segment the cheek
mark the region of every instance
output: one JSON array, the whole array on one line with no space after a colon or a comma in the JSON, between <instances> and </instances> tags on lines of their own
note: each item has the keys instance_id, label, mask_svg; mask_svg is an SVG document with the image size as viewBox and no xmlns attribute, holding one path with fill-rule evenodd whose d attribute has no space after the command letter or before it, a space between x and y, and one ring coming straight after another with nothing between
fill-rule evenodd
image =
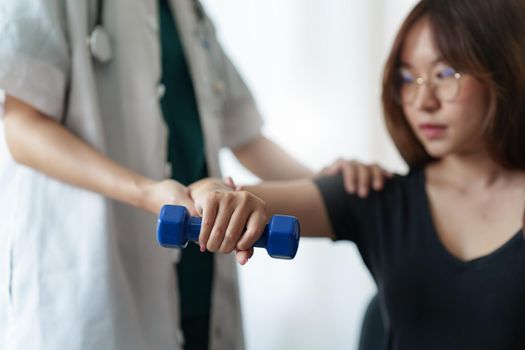
<instances>
[{"instance_id":1,"label":"cheek","mask_svg":"<svg viewBox=\"0 0 525 350\"><path fill-rule=\"evenodd\" d=\"M414 108L410 107L403 107L403 111L406 119L410 127L414 130L414 128L418 123L418 113Z\"/></svg>"},{"instance_id":2,"label":"cheek","mask_svg":"<svg viewBox=\"0 0 525 350\"><path fill-rule=\"evenodd\" d=\"M413 133L417 135L416 131L418 127L420 120L419 112L414 108L412 107L404 107L403 110L404 115L405 113L405 118Z\"/></svg>"},{"instance_id":3,"label":"cheek","mask_svg":"<svg viewBox=\"0 0 525 350\"><path fill-rule=\"evenodd\" d=\"M485 119L488 113L490 102L490 94L488 88L486 87L476 79L471 77L465 77L462 83L461 90L454 104L461 110L461 114L481 122Z\"/></svg>"},{"instance_id":4,"label":"cheek","mask_svg":"<svg viewBox=\"0 0 525 350\"><path fill-rule=\"evenodd\" d=\"M473 78L465 78L462 85L462 89L456 100L448 106L448 111L444 111L456 128L458 130L472 134L480 133L488 114L490 102L490 95L488 89L479 82Z\"/></svg>"}]
</instances>

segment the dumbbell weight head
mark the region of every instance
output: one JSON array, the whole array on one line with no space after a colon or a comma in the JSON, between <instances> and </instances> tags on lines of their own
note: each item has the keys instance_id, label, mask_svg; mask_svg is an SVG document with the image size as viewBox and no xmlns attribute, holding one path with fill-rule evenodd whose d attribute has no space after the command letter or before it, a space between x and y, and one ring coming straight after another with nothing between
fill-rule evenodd
<instances>
[{"instance_id":1,"label":"dumbbell weight head","mask_svg":"<svg viewBox=\"0 0 525 350\"><path fill-rule=\"evenodd\" d=\"M298 220L294 217L282 215L274 215L270 221L265 231L267 235L267 241L265 246L264 246L271 257L281 259L292 259L294 258L298 248L300 229ZM257 242L254 246L258 246Z\"/></svg>"},{"instance_id":2,"label":"dumbbell weight head","mask_svg":"<svg viewBox=\"0 0 525 350\"><path fill-rule=\"evenodd\" d=\"M185 248L188 243L189 239L186 228L188 225L188 221L190 217L186 208L182 206L178 206L164 205L162 208L157 221L157 240L161 246L169 248Z\"/></svg>"},{"instance_id":3,"label":"dumbbell weight head","mask_svg":"<svg viewBox=\"0 0 525 350\"><path fill-rule=\"evenodd\" d=\"M165 205L161 210L158 220L157 227L157 238L160 245L169 248L183 248L187 245L188 241L198 241L201 224L201 217L190 217L186 208L182 206L172 205ZM300 234L299 222L295 217L283 215L274 215L266 226L264 232L254 245L254 247L265 248L271 257L281 259L293 259L297 252Z\"/></svg>"}]
</instances>

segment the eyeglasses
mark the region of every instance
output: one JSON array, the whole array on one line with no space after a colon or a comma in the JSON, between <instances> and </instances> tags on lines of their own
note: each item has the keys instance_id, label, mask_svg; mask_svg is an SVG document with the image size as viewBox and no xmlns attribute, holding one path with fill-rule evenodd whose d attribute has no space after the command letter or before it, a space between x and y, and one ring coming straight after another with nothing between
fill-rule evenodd
<instances>
[{"instance_id":1,"label":"eyeglasses","mask_svg":"<svg viewBox=\"0 0 525 350\"><path fill-rule=\"evenodd\" d=\"M415 101L421 86L428 83L436 98L440 100L449 102L453 100L459 95L460 87L460 82L463 76L463 75L450 67L441 65L434 68L429 75L430 78L425 78L422 76L415 76L407 67L400 67L398 71L398 101L404 105L412 105Z\"/></svg>"}]
</instances>

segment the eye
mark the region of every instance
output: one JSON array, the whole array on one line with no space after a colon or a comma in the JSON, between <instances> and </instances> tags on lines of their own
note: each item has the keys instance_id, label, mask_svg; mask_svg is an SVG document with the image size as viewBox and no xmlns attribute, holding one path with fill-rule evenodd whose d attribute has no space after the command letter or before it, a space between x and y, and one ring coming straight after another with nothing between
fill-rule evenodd
<instances>
[{"instance_id":1,"label":"eye","mask_svg":"<svg viewBox=\"0 0 525 350\"><path fill-rule=\"evenodd\" d=\"M457 72L456 70L450 67L443 67L438 70L435 75L437 79L444 79L453 78Z\"/></svg>"},{"instance_id":2,"label":"eye","mask_svg":"<svg viewBox=\"0 0 525 350\"><path fill-rule=\"evenodd\" d=\"M399 76L401 84L405 85L409 85L414 83L415 82L415 78L414 75L408 70L403 68L399 70Z\"/></svg>"}]
</instances>

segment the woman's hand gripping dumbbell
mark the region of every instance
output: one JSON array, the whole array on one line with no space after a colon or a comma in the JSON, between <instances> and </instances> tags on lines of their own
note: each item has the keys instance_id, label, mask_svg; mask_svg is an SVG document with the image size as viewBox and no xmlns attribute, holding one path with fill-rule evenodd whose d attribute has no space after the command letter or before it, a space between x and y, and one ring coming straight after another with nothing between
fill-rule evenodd
<instances>
[{"instance_id":1,"label":"woman's hand gripping dumbbell","mask_svg":"<svg viewBox=\"0 0 525 350\"><path fill-rule=\"evenodd\" d=\"M253 253L253 248L260 239L264 240L263 234L267 223L267 216L265 203L257 197L249 192L242 190L235 190L235 186L228 185L219 179L204 179L189 186L191 196L194 201L194 205L202 219L200 232L198 239L201 251L219 252L225 254L235 251L237 260L241 264L245 264ZM281 255L271 248L268 252L272 255ZM296 240L299 238L299 228L297 224ZM286 256L292 258L292 253L281 257ZM273 238L268 241L271 245Z\"/></svg>"},{"instance_id":2,"label":"woman's hand gripping dumbbell","mask_svg":"<svg viewBox=\"0 0 525 350\"><path fill-rule=\"evenodd\" d=\"M190 216L187 209L183 206L173 205L166 205L162 207L158 220L157 229L157 238L160 245L170 248L185 248L189 241L198 242L202 224L202 218L194 216ZM253 247L265 248L271 257L279 259L293 259L297 252L300 234L298 221L295 217L282 215L274 215L266 226L262 235L254 244Z\"/></svg>"}]
</instances>

